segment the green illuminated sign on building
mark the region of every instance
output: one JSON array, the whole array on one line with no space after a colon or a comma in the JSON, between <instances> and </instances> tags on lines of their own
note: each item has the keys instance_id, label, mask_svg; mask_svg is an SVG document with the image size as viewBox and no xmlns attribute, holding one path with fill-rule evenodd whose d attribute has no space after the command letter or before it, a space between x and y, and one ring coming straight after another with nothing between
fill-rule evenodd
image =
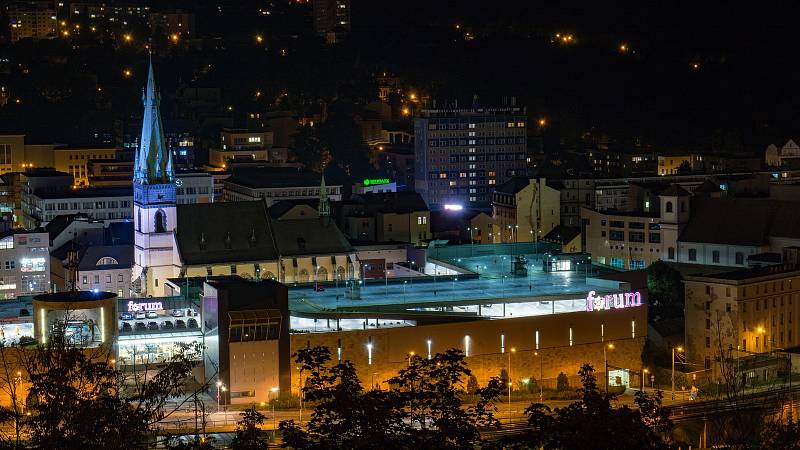
<instances>
[{"instance_id":1,"label":"green illuminated sign on building","mask_svg":"<svg viewBox=\"0 0 800 450\"><path fill-rule=\"evenodd\" d=\"M363 186L367 186L382 185L391 183L390 179L386 178L375 178L369 179L369 178L363 180Z\"/></svg>"}]
</instances>

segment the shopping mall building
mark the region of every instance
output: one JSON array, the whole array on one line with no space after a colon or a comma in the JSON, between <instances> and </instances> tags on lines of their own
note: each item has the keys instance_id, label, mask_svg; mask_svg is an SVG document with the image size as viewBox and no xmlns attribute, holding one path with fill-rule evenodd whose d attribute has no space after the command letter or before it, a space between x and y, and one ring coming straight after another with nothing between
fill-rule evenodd
<instances>
[{"instance_id":1,"label":"shopping mall building","mask_svg":"<svg viewBox=\"0 0 800 450\"><path fill-rule=\"evenodd\" d=\"M569 375L571 385L577 384L577 369L584 363L591 363L601 376L607 358L611 385L639 386L642 367L640 356L645 343L647 327L646 292L632 288L626 283L610 284L605 291L531 298L499 299L459 303L463 312L455 313L429 308L408 308L404 313L371 311L347 312L289 312L288 287L273 280L251 281L237 277L185 278L182 292L172 297L123 299L109 292L80 291L38 295L29 303L4 304L0 312L0 334L11 342L39 341L45 344L62 325L72 344L88 347L110 345L122 370L165 362L183 346L199 346L189 354L198 361L197 378L224 385L223 403L248 403L266 401L278 395L296 394L301 382L289 356L299 348L324 344L330 349L334 359L352 360L364 385L388 388L386 381L406 365L411 354L425 357L454 347L465 352L469 366L481 385L505 369L515 384L533 378L553 387L559 372ZM508 311L502 319L495 312Z\"/></svg>"}]
</instances>

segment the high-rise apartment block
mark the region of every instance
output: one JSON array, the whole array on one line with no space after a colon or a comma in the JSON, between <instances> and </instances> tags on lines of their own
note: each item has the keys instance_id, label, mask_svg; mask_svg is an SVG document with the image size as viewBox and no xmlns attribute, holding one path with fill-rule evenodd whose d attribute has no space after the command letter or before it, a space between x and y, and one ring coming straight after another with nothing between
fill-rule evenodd
<instances>
[{"instance_id":1,"label":"high-rise apartment block","mask_svg":"<svg viewBox=\"0 0 800 450\"><path fill-rule=\"evenodd\" d=\"M331 44L339 42L350 30L350 0L313 0L313 19L315 32Z\"/></svg>"},{"instance_id":2,"label":"high-rise apartment block","mask_svg":"<svg viewBox=\"0 0 800 450\"><path fill-rule=\"evenodd\" d=\"M7 7L7 12L9 21L11 42L15 42L19 40L27 38L36 39L53 39L56 35L56 12L52 2L42 1L21 1L10 3Z\"/></svg>"},{"instance_id":3,"label":"high-rise apartment block","mask_svg":"<svg viewBox=\"0 0 800 450\"><path fill-rule=\"evenodd\" d=\"M527 121L524 108L515 107L487 108L432 110L423 110L415 120L415 188L429 204L435 207L450 204L480 206L489 204L496 186L504 183L515 176L524 175L526 171L526 133Z\"/></svg>"}]
</instances>

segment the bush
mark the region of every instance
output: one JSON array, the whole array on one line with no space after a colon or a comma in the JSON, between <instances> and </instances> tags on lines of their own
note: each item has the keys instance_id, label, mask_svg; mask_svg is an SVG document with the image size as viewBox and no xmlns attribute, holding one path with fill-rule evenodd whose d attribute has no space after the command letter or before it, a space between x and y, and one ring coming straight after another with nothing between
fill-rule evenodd
<instances>
[{"instance_id":1,"label":"bush","mask_svg":"<svg viewBox=\"0 0 800 450\"><path fill-rule=\"evenodd\" d=\"M501 369L500 375L499 376L500 380L503 385L503 386L507 388L509 381L509 375L506 369Z\"/></svg>"},{"instance_id":2,"label":"bush","mask_svg":"<svg viewBox=\"0 0 800 450\"><path fill-rule=\"evenodd\" d=\"M479 388L479 385L477 379L474 375L471 375L468 380L466 388L468 394L473 395L476 393Z\"/></svg>"},{"instance_id":3,"label":"bush","mask_svg":"<svg viewBox=\"0 0 800 450\"><path fill-rule=\"evenodd\" d=\"M570 389L567 375L565 373L561 372L560 372L557 377L557 391L564 392L562 391L567 391Z\"/></svg>"}]
</instances>

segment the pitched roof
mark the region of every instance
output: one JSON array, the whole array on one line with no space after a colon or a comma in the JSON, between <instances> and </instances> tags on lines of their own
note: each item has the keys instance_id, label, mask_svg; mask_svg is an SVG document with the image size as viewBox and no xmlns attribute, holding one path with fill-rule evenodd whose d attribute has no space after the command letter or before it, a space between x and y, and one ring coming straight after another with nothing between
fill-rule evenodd
<instances>
[{"instance_id":1,"label":"pitched roof","mask_svg":"<svg viewBox=\"0 0 800 450\"><path fill-rule=\"evenodd\" d=\"M429 210L428 206L419 193L411 191L405 191L403 192L367 193L358 195L355 199L363 204L367 212L372 213L380 212L383 213L396 213L401 214Z\"/></svg>"},{"instance_id":2,"label":"pitched roof","mask_svg":"<svg viewBox=\"0 0 800 450\"><path fill-rule=\"evenodd\" d=\"M104 245L102 246L88 246L81 250L78 266L78 270L93 270L114 269L131 268L133 265L133 246L129 245ZM105 265L96 265L102 257L113 257L117 262L117 264Z\"/></svg>"},{"instance_id":3,"label":"pitched roof","mask_svg":"<svg viewBox=\"0 0 800 450\"><path fill-rule=\"evenodd\" d=\"M240 262L251 262L277 260L279 256L288 257L315 254L334 254L352 252L352 247L333 221L311 220L272 220L263 201L246 202L230 202L178 205L176 237L179 252L184 263L188 265L201 265Z\"/></svg>"},{"instance_id":4,"label":"pitched roof","mask_svg":"<svg viewBox=\"0 0 800 450\"><path fill-rule=\"evenodd\" d=\"M529 178L525 177L513 177L504 183L500 185L495 188L495 192L511 195L518 193L530 184Z\"/></svg>"},{"instance_id":5,"label":"pitched roof","mask_svg":"<svg viewBox=\"0 0 800 450\"><path fill-rule=\"evenodd\" d=\"M307 206L312 208L316 211L320 200L314 199L293 199L291 200L282 200L275 203L269 207L269 213L272 218L278 219L293 209L298 206Z\"/></svg>"},{"instance_id":6,"label":"pitched roof","mask_svg":"<svg viewBox=\"0 0 800 450\"><path fill-rule=\"evenodd\" d=\"M759 246L767 243L770 237L800 238L800 203L765 199L741 198L729 198L709 199L695 197L692 207L692 217L680 235L679 241L754 246Z\"/></svg>"},{"instance_id":7,"label":"pitched roof","mask_svg":"<svg viewBox=\"0 0 800 450\"><path fill-rule=\"evenodd\" d=\"M580 227L572 226L558 225L547 233L542 239L545 241L564 245L570 242L580 235Z\"/></svg>"},{"instance_id":8,"label":"pitched roof","mask_svg":"<svg viewBox=\"0 0 800 450\"><path fill-rule=\"evenodd\" d=\"M712 193L721 192L722 190L719 185L711 181L710 179L706 178L701 184L694 189L693 193Z\"/></svg>"},{"instance_id":9,"label":"pitched roof","mask_svg":"<svg viewBox=\"0 0 800 450\"><path fill-rule=\"evenodd\" d=\"M188 265L212 264L224 262L273 260L278 258L278 251L274 241L265 203L260 200L250 202L229 202L177 205L177 218L176 241L182 261Z\"/></svg>"},{"instance_id":10,"label":"pitched roof","mask_svg":"<svg viewBox=\"0 0 800 450\"><path fill-rule=\"evenodd\" d=\"M663 196L673 196L682 197L691 196L691 193L686 190L678 184L672 184L671 186L663 191L658 195Z\"/></svg>"}]
</instances>

